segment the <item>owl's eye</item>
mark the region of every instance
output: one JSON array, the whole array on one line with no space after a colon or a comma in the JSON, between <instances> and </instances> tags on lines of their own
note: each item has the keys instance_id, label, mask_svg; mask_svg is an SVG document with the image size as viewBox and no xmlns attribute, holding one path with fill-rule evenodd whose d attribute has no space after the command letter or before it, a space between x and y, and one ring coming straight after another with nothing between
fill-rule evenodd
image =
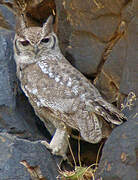
<instances>
[{"instance_id":1,"label":"owl's eye","mask_svg":"<svg viewBox=\"0 0 138 180\"><path fill-rule=\"evenodd\" d=\"M28 46L30 44L29 41L25 40L26 41L20 41L20 43L24 46Z\"/></svg>"},{"instance_id":2,"label":"owl's eye","mask_svg":"<svg viewBox=\"0 0 138 180\"><path fill-rule=\"evenodd\" d=\"M45 38L41 40L41 42L46 43L48 43L50 39L51 38Z\"/></svg>"}]
</instances>

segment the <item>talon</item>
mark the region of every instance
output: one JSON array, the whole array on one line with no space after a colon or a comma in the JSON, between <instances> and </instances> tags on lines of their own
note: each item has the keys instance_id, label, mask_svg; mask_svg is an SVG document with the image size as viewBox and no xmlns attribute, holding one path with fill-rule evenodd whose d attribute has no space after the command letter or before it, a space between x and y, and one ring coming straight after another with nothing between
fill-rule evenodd
<instances>
[{"instance_id":1,"label":"talon","mask_svg":"<svg viewBox=\"0 0 138 180\"><path fill-rule=\"evenodd\" d=\"M46 148L51 149L50 146L50 144L46 141L41 141L41 145L42 144L46 146Z\"/></svg>"},{"instance_id":2,"label":"talon","mask_svg":"<svg viewBox=\"0 0 138 180\"><path fill-rule=\"evenodd\" d=\"M58 154L60 150L58 147L55 147L52 151L53 154Z\"/></svg>"}]
</instances>

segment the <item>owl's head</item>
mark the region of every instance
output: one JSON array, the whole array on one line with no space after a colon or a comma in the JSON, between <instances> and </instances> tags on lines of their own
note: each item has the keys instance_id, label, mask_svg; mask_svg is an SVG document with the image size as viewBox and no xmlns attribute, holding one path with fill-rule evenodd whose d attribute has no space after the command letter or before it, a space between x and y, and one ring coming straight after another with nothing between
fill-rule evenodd
<instances>
[{"instance_id":1,"label":"owl's head","mask_svg":"<svg viewBox=\"0 0 138 180\"><path fill-rule=\"evenodd\" d=\"M19 62L17 63L21 63L28 64L36 62L41 56L45 55L50 54L56 50L58 49L58 40L56 35L53 31L53 16L49 16L49 17L45 23L44 22L43 27L31 27L27 28L23 20L20 23L20 31L17 32L14 39L14 46L15 60Z\"/></svg>"}]
</instances>

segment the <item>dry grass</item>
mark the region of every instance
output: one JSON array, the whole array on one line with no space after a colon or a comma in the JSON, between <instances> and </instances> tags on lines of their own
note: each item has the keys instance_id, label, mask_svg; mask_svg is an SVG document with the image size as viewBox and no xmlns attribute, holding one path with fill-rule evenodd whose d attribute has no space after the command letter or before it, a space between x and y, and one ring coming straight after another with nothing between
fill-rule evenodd
<instances>
[{"instance_id":1,"label":"dry grass","mask_svg":"<svg viewBox=\"0 0 138 180\"><path fill-rule=\"evenodd\" d=\"M130 92L127 97L126 103L125 104L121 104L121 110L125 110L123 109L128 108L130 110L132 110L132 106L133 107L135 103L134 103L136 100L136 96L134 92Z\"/></svg>"},{"instance_id":2,"label":"dry grass","mask_svg":"<svg viewBox=\"0 0 138 180\"><path fill-rule=\"evenodd\" d=\"M96 162L88 167L82 167L80 159L80 142L78 139L78 152L79 166L75 165L77 164L71 148L70 144L69 142L69 147L73 160L74 160L75 168L73 171L65 171L67 170L63 171L61 170L59 171L60 175L61 176L57 177L57 179L66 180L95 180L95 174L98 167L99 157L103 144L102 143L98 151L96 159Z\"/></svg>"}]
</instances>

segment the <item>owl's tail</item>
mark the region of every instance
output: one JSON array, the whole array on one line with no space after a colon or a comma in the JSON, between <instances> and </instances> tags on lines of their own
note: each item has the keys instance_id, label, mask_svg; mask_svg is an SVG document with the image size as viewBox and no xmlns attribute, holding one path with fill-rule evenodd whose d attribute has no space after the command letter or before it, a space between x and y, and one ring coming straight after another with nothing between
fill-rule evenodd
<instances>
[{"instance_id":1,"label":"owl's tail","mask_svg":"<svg viewBox=\"0 0 138 180\"><path fill-rule=\"evenodd\" d=\"M89 111L91 106L91 110L95 112L97 114L101 116L107 121L112 123L118 125L122 124L125 119L126 121L126 118L123 113L114 106L111 104L107 102L102 98L100 99L97 100L99 101L94 101L94 102L90 100L87 104L86 106L86 108L88 104L88 107Z\"/></svg>"}]
</instances>

